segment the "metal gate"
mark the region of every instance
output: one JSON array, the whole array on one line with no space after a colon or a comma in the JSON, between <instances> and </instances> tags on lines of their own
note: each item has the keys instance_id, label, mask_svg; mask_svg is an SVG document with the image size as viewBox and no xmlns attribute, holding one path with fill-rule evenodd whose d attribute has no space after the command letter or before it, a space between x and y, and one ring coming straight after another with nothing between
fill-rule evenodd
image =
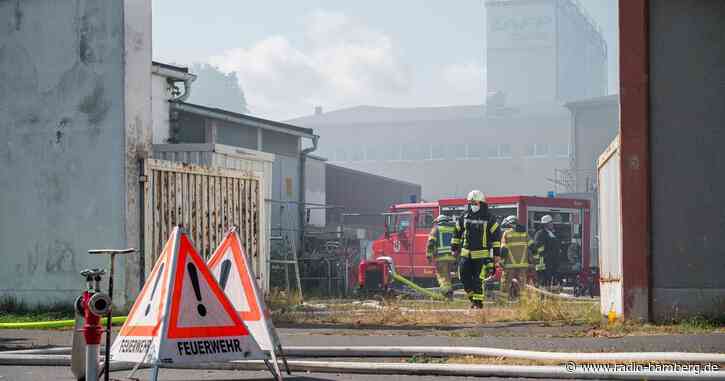
<instances>
[{"instance_id":1,"label":"metal gate","mask_svg":"<svg viewBox=\"0 0 725 381\"><path fill-rule=\"evenodd\" d=\"M232 226L238 226L242 243L253 260L255 273L261 278L260 285L266 284L267 272L265 268L266 260L264 256L264 231L262 223L265 218L263 197L261 193L263 179L259 174L252 172L209 167L152 159L145 159L143 168L144 176L144 215L144 264L145 274L149 273L173 227L179 225L185 227L197 250L206 259L212 254L228 229Z\"/></svg>"}]
</instances>

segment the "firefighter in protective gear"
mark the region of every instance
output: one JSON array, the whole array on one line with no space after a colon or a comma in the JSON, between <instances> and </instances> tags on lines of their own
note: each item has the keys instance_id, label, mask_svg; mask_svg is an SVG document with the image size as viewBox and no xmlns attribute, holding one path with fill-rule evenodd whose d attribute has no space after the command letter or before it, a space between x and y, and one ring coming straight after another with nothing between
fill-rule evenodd
<instances>
[{"instance_id":1,"label":"firefighter in protective gear","mask_svg":"<svg viewBox=\"0 0 725 381\"><path fill-rule=\"evenodd\" d=\"M527 277L531 260L529 246L534 241L530 241L525 227L519 224L516 216L511 215L505 218L501 225L504 230L502 234L501 243L501 247L504 270L503 291L510 296L510 291L512 286L512 282L518 282L519 288L527 284Z\"/></svg>"},{"instance_id":2,"label":"firefighter in protective gear","mask_svg":"<svg viewBox=\"0 0 725 381\"><path fill-rule=\"evenodd\" d=\"M450 300L452 297L452 291L451 272L454 268L456 261L451 249L451 243L454 232L454 223L452 219L445 215L439 215L434 221L434 225L429 234L427 250L427 259L430 264L435 258L436 276L440 288L440 292L446 295Z\"/></svg>"},{"instance_id":3,"label":"firefighter in protective gear","mask_svg":"<svg viewBox=\"0 0 725 381\"><path fill-rule=\"evenodd\" d=\"M451 246L455 253L460 253L459 276L473 308L481 308L483 304L486 279L494 269L494 259L499 257L500 243L500 229L496 217L489 214L484 194L478 190L473 190L467 195L468 210L460 216L456 224Z\"/></svg>"},{"instance_id":4,"label":"firefighter in protective gear","mask_svg":"<svg viewBox=\"0 0 725 381\"><path fill-rule=\"evenodd\" d=\"M555 282L555 272L558 266L558 255L559 243L554 231L553 218L549 215L544 215L541 220L541 227L535 232L533 243L531 247L536 265L535 268L537 276L537 282L539 286L545 286Z\"/></svg>"}]
</instances>

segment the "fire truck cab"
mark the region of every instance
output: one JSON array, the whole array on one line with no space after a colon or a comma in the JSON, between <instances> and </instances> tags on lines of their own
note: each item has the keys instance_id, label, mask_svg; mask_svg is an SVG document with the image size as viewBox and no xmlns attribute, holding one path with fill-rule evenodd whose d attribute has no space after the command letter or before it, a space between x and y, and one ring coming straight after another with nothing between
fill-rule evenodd
<instances>
[{"instance_id":1,"label":"fire truck cab","mask_svg":"<svg viewBox=\"0 0 725 381\"><path fill-rule=\"evenodd\" d=\"M373 257L360 263L358 271L358 282L361 289L371 289L386 288L388 280L382 266L375 259L382 256L392 258L399 274L423 286L435 285L435 267L427 262L426 253L428 235L433 225L433 220L440 214L445 214L457 219L466 209L466 200L462 198L455 199L444 199L434 202L399 204L391 206L388 212L384 213L385 223L385 232L372 246ZM557 237L561 240L560 260L561 266L557 270L561 275L562 283L586 283L590 285L595 280L590 272L590 202L586 200L528 196L495 196L487 197L488 210L501 220L510 215L516 215L532 237L539 228L541 217L547 214L552 216ZM588 292L594 295L594 289Z\"/></svg>"}]
</instances>

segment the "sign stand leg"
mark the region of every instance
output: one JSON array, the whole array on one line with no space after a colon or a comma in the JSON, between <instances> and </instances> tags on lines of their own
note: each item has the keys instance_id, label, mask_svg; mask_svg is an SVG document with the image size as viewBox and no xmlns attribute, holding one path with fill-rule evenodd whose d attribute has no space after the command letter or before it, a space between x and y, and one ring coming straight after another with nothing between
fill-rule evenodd
<instances>
[{"instance_id":1,"label":"sign stand leg","mask_svg":"<svg viewBox=\"0 0 725 381\"><path fill-rule=\"evenodd\" d=\"M157 363L152 369L150 381L158 381L159 367Z\"/></svg>"}]
</instances>

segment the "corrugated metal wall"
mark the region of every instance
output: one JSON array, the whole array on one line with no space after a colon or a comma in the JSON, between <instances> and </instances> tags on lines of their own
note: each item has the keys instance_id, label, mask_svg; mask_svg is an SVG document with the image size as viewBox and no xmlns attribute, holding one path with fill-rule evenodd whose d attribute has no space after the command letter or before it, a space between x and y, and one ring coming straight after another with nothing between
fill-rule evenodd
<instances>
[{"instance_id":1,"label":"corrugated metal wall","mask_svg":"<svg viewBox=\"0 0 725 381\"><path fill-rule=\"evenodd\" d=\"M608 313L613 305L618 316L623 313L622 264L622 246L620 184L620 165L619 138L618 136L600 157L598 163L599 227L599 258L600 276L601 310L603 314Z\"/></svg>"},{"instance_id":2,"label":"corrugated metal wall","mask_svg":"<svg viewBox=\"0 0 725 381\"><path fill-rule=\"evenodd\" d=\"M421 196L421 185L414 184L328 164L325 169L326 185L326 201L328 205L338 205L343 207L345 213L354 213L375 214L385 212L392 204L410 202L410 196L415 196L419 201ZM369 216L345 218L345 225L366 228L376 234L382 231L383 221L381 216ZM330 209L327 215L327 225L340 225L340 209Z\"/></svg>"}]
</instances>

